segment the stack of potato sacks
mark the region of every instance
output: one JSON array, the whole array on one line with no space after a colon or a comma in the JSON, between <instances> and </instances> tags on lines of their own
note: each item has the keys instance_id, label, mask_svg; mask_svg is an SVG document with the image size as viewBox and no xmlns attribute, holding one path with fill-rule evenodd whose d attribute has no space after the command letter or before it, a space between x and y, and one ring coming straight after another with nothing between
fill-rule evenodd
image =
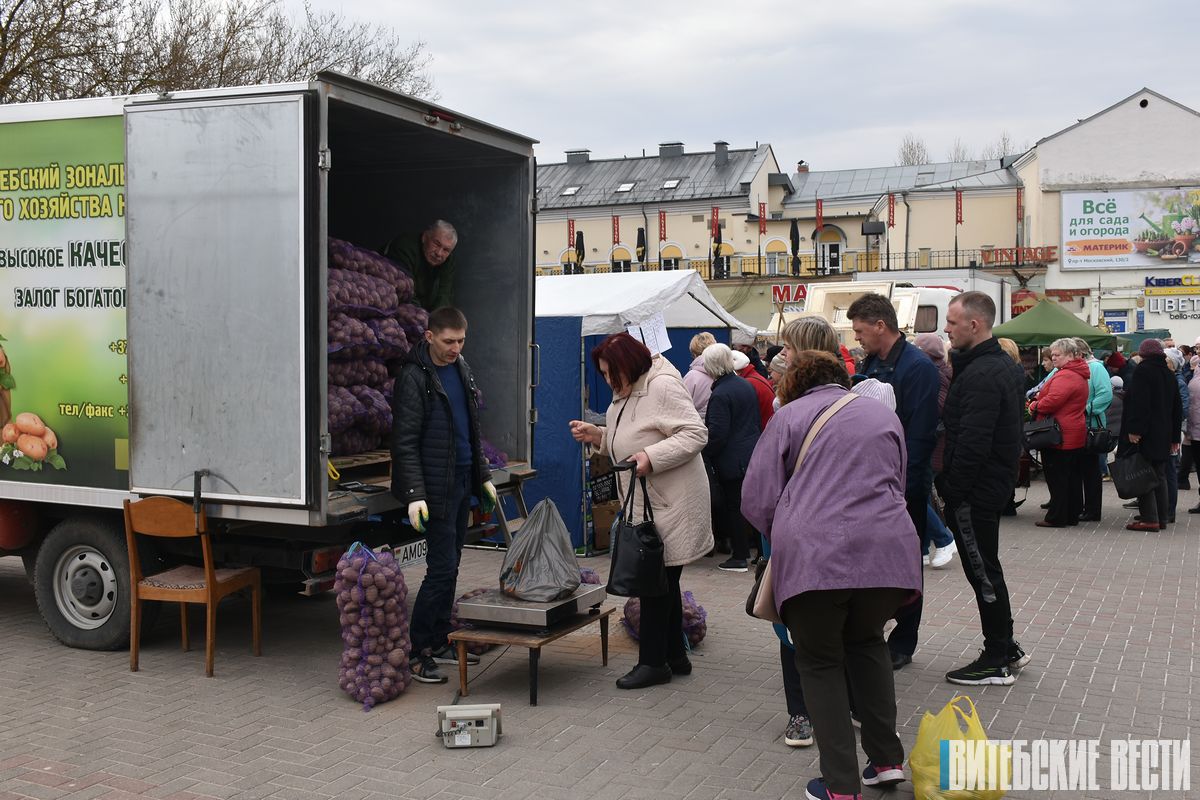
<instances>
[{"instance_id":1,"label":"stack of potato sacks","mask_svg":"<svg viewBox=\"0 0 1200 800\"><path fill-rule=\"evenodd\" d=\"M329 237L328 306L328 411L333 455L351 455L387 446L392 421L391 408L392 379L411 346L423 337L428 315L423 309L409 302L413 295L413 279L395 263L373 251Z\"/></svg>"}]
</instances>

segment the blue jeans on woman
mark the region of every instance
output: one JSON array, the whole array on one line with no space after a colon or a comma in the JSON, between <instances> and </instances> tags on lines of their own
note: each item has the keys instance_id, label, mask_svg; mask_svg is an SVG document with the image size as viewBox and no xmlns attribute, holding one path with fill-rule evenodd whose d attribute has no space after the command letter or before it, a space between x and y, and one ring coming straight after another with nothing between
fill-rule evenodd
<instances>
[{"instance_id":1,"label":"blue jeans on woman","mask_svg":"<svg viewBox=\"0 0 1200 800\"><path fill-rule=\"evenodd\" d=\"M930 501L927 507L927 515L926 534L921 541L921 549L922 555L928 555L930 540L937 547L946 547L954 541L953 536L940 517Z\"/></svg>"}]
</instances>

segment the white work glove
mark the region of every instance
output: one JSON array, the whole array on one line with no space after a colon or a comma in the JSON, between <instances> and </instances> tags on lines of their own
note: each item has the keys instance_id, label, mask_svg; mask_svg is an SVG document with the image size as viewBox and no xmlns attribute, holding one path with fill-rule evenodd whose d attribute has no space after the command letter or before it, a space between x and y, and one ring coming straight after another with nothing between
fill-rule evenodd
<instances>
[{"instance_id":1,"label":"white work glove","mask_svg":"<svg viewBox=\"0 0 1200 800\"><path fill-rule=\"evenodd\" d=\"M425 532L425 524L429 518L429 512L427 503L423 500L419 500L410 503L407 510L409 521L413 528L422 533Z\"/></svg>"},{"instance_id":2,"label":"white work glove","mask_svg":"<svg viewBox=\"0 0 1200 800\"><path fill-rule=\"evenodd\" d=\"M483 484L483 492L484 496L481 500L481 509L485 514L490 513L498 506L498 498L497 491L493 483L489 480Z\"/></svg>"}]
</instances>

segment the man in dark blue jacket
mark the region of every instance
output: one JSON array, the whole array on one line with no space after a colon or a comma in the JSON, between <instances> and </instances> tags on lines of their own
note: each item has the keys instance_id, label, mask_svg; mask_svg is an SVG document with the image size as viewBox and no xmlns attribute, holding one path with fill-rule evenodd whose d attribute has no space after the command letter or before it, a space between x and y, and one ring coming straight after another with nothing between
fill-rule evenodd
<instances>
[{"instance_id":1,"label":"man in dark blue jacket","mask_svg":"<svg viewBox=\"0 0 1200 800\"><path fill-rule=\"evenodd\" d=\"M412 349L396 381L393 395L392 494L407 506L408 518L415 529L425 534L427 545L427 570L414 605L411 623L411 667L414 680L430 683L444 683L448 679L438 669L437 664L457 664L457 656L447 640L461 554L464 544L472 495L478 498L485 514L496 506L496 493L480 443L476 386L469 366L461 356L468 321L460 310L443 306L430 314L425 339Z\"/></svg>"},{"instance_id":2,"label":"man in dark blue jacket","mask_svg":"<svg viewBox=\"0 0 1200 800\"><path fill-rule=\"evenodd\" d=\"M924 540L932 478L931 458L936 440L940 378L937 368L927 355L907 341L899 329L896 311L888 297L869 292L853 302L847 312L857 339L868 355L855 379L874 378L893 387L896 397L896 412L904 430L907 453L906 500L908 511L918 534L917 547ZM919 600L903 609L888 640L894 670L911 662L915 651L923 601Z\"/></svg>"}]
</instances>

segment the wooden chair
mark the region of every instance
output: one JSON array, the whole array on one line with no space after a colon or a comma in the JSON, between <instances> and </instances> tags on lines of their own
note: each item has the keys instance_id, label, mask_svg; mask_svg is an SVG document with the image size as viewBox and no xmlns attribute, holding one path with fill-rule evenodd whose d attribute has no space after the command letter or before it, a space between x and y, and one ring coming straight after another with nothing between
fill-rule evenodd
<instances>
[{"instance_id":1,"label":"wooden chair","mask_svg":"<svg viewBox=\"0 0 1200 800\"><path fill-rule=\"evenodd\" d=\"M133 502L124 500L124 513L131 580L131 636L130 671L138 671L142 600L179 602L183 651L189 651L187 603L202 603L206 605L207 623L206 654L206 676L213 677L216 633L216 609L222 598L246 588L252 589L253 654L261 657L261 576L258 568L215 569L205 514L202 509L197 518L190 504L169 497L152 497ZM203 567L183 565L149 576L143 576L136 539L138 534L154 537L178 538L199 537L203 556Z\"/></svg>"}]
</instances>

